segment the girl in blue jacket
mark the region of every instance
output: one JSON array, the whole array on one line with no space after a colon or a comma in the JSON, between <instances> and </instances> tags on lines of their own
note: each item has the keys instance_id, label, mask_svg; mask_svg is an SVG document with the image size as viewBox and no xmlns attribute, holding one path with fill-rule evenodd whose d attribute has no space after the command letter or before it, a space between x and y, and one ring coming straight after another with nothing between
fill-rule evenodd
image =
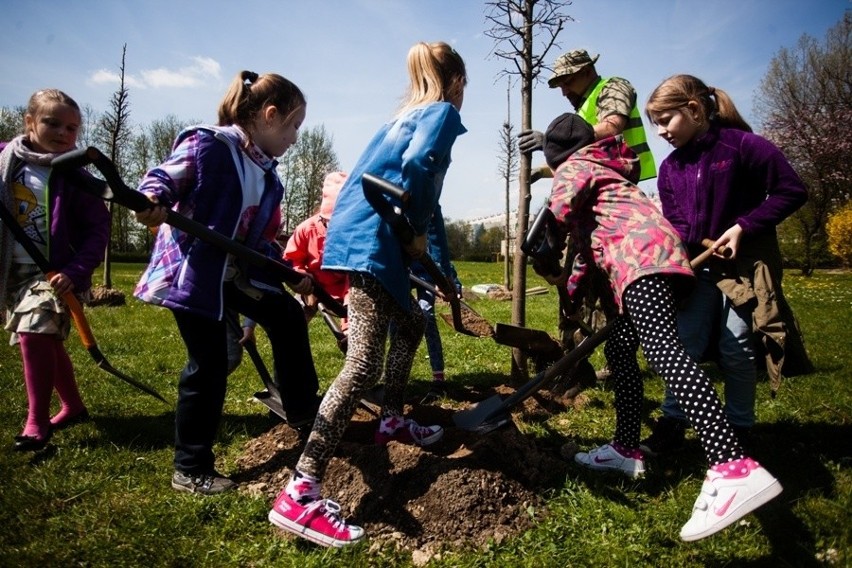
<instances>
[{"instance_id":1,"label":"girl in blue jacket","mask_svg":"<svg viewBox=\"0 0 852 568\"><path fill-rule=\"evenodd\" d=\"M179 135L169 159L147 173L138 189L159 206L136 214L141 223L160 227L150 261L134 293L141 300L171 309L187 350L188 361L180 376L176 420L173 489L207 495L233 489L235 483L215 470L212 447L223 409L228 369L225 309L236 310L262 325L268 336L273 351L275 375L290 426L311 423L318 407L318 381L310 349L307 326L300 304L271 275L244 265L216 247L164 224L168 207L277 260L282 254L274 239L280 225L280 204L284 190L275 170L279 157L294 143L305 116L306 101L298 87L279 75L244 71L235 77L219 108L219 125L192 127ZM309 293L313 287L308 276L292 289L298 293Z\"/></svg>"},{"instance_id":2,"label":"girl in blue jacket","mask_svg":"<svg viewBox=\"0 0 852 568\"><path fill-rule=\"evenodd\" d=\"M409 290L408 263L425 252L427 228L438 205L444 175L450 163L450 152L456 137L465 132L459 113L467 80L463 59L448 45L444 43L420 43L410 49L407 60L410 83L408 93L394 120L381 127L360 158L339 195L327 235L323 269L347 271L350 281L349 314L349 343L345 364L323 399L314 426L290 482L280 494L268 516L273 524L324 546L343 546L363 539L364 529L346 523L340 516L340 508L335 502L321 498L321 480L362 394L383 376L386 386L380 425L374 439L381 444L395 441L423 446L439 441L444 431L438 426L423 426L403 417L403 393L425 325L422 312ZM365 199L361 182L363 173L375 174L403 187L410 195L407 214L417 237L403 248L391 229ZM385 345L391 321L396 330L385 358Z\"/></svg>"}]
</instances>

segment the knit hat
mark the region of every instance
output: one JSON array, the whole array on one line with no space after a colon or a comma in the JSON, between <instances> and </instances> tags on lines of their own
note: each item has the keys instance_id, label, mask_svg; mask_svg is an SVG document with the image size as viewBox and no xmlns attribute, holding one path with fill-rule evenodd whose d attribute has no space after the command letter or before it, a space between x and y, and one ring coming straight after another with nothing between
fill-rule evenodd
<instances>
[{"instance_id":1,"label":"knit hat","mask_svg":"<svg viewBox=\"0 0 852 568\"><path fill-rule=\"evenodd\" d=\"M546 130L543 151L548 166L553 170L560 166L571 154L595 141L593 127L579 115L572 113L564 113L552 121Z\"/></svg>"},{"instance_id":2,"label":"knit hat","mask_svg":"<svg viewBox=\"0 0 852 568\"><path fill-rule=\"evenodd\" d=\"M344 183L348 176L347 172L330 172L325 178L322 190L322 200L320 206L319 215L327 219L331 216L337 196Z\"/></svg>"},{"instance_id":3,"label":"knit hat","mask_svg":"<svg viewBox=\"0 0 852 568\"><path fill-rule=\"evenodd\" d=\"M560 79L578 72L584 67L588 65L592 65L599 59L599 54L591 58L588 52L583 49L578 49L566 53L558 57L555 62L553 69L554 73L548 81L549 88L556 88Z\"/></svg>"}]
</instances>

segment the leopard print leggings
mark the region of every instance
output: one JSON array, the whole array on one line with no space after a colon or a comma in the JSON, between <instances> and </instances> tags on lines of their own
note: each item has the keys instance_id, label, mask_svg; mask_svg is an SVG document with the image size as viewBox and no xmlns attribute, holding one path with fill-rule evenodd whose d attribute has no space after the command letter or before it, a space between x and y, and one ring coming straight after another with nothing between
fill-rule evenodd
<instances>
[{"instance_id":1,"label":"leopard print leggings","mask_svg":"<svg viewBox=\"0 0 852 568\"><path fill-rule=\"evenodd\" d=\"M349 340L344 367L324 396L311 433L296 467L297 471L321 480L329 462L353 415L357 402L365 391L377 383L383 373L385 385L382 415L402 414L404 389L409 377L416 351L425 330L425 320L414 296L408 310L403 309L375 278L363 273L350 273L349 320ZM385 345L391 321L396 326L385 361Z\"/></svg>"}]
</instances>

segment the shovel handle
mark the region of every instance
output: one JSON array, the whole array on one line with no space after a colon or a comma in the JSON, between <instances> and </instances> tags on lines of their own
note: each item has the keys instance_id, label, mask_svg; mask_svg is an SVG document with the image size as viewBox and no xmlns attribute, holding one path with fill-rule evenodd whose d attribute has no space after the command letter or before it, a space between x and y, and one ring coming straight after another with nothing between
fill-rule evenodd
<instances>
[{"instance_id":1,"label":"shovel handle","mask_svg":"<svg viewBox=\"0 0 852 568\"><path fill-rule=\"evenodd\" d=\"M250 264L270 271L283 281L292 284L298 284L306 275L272 258L266 256L210 228L171 209L167 209L166 223L215 246ZM51 166L63 169L75 169L92 163L104 177L109 187L97 192L100 198L115 202L137 212L149 209L155 205L143 194L129 187L124 183L113 162L98 149L92 146L63 154L53 159ZM346 308L315 283L312 292L331 311L342 318L346 316ZM93 186L83 186L94 191Z\"/></svg>"},{"instance_id":2,"label":"shovel handle","mask_svg":"<svg viewBox=\"0 0 852 568\"><path fill-rule=\"evenodd\" d=\"M731 249L723 245L716 250L713 247L715 241L706 238L702 240L702 245L706 247L706 250L701 253L690 261L690 265L694 269L698 267L710 258L716 253L720 254L726 258L730 257L732 253Z\"/></svg>"},{"instance_id":3,"label":"shovel handle","mask_svg":"<svg viewBox=\"0 0 852 568\"><path fill-rule=\"evenodd\" d=\"M61 295L61 297L68 307L71 317L80 337L82 343L87 350L97 346L95 338L87 319L84 314L82 305L72 291L68 291ZM57 273L53 270L46 273L48 281L54 277Z\"/></svg>"}]
</instances>

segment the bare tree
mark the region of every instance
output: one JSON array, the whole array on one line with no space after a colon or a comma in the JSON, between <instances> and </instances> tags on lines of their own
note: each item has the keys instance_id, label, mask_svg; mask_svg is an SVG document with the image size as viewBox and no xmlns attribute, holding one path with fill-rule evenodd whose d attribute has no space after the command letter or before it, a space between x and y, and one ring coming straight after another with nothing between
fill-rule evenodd
<instances>
[{"instance_id":1,"label":"bare tree","mask_svg":"<svg viewBox=\"0 0 852 568\"><path fill-rule=\"evenodd\" d=\"M95 144L95 137L100 119L97 113L91 105L86 104L81 107L81 118L82 122L80 130L78 134L77 145L80 147L87 147Z\"/></svg>"},{"instance_id":2,"label":"bare tree","mask_svg":"<svg viewBox=\"0 0 852 568\"><path fill-rule=\"evenodd\" d=\"M302 132L296 143L279 161L278 173L286 189L282 207L283 232L290 233L298 223L312 215L320 204L322 187L325 175L340 168L339 162L333 148L333 137L328 134L324 126L320 125Z\"/></svg>"},{"instance_id":3,"label":"bare tree","mask_svg":"<svg viewBox=\"0 0 852 568\"><path fill-rule=\"evenodd\" d=\"M115 164L119 174L123 176L127 172L125 156L132 138L129 121L130 113L129 92L125 83L125 69L126 43L122 50L119 88L113 93L110 103L110 108L100 119L99 126L94 138L98 143L107 149L106 153ZM110 241L105 252L103 285L107 288L112 288L111 275L111 251L115 240L121 248L127 247L129 240L129 228L131 224L131 215L125 208L114 209L110 201L109 206L112 231Z\"/></svg>"},{"instance_id":4,"label":"bare tree","mask_svg":"<svg viewBox=\"0 0 852 568\"><path fill-rule=\"evenodd\" d=\"M509 62L510 68L504 69L500 75L518 75L521 89L521 130L532 129L532 89L542 70L546 68L545 59L550 49L557 45L557 37L571 17L561 12L564 7L570 5L571 1L543 0L496 0L486 2L486 19L493 26L484 33L495 41L492 55ZM520 154L519 191L513 281L512 323L521 326L525 325L526 257L520 249L520 244L529 226L529 206L531 198L530 181L531 160L529 154ZM512 349L512 376L516 379L528 376L526 360L521 349ZM536 37L540 37L539 49L536 49Z\"/></svg>"},{"instance_id":5,"label":"bare tree","mask_svg":"<svg viewBox=\"0 0 852 568\"><path fill-rule=\"evenodd\" d=\"M511 77L507 82L507 118L500 131L498 173L503 178L505 185L505 214L504 237L505 248L504 253L504 285L507 290L512 290L512 284L510 276L510 247L512 242L511 238L510 215L510 194L511 182L517 178L518 170L518 147L515 139L514 128L511 122Z\"/></svg>"}]
</instances>

